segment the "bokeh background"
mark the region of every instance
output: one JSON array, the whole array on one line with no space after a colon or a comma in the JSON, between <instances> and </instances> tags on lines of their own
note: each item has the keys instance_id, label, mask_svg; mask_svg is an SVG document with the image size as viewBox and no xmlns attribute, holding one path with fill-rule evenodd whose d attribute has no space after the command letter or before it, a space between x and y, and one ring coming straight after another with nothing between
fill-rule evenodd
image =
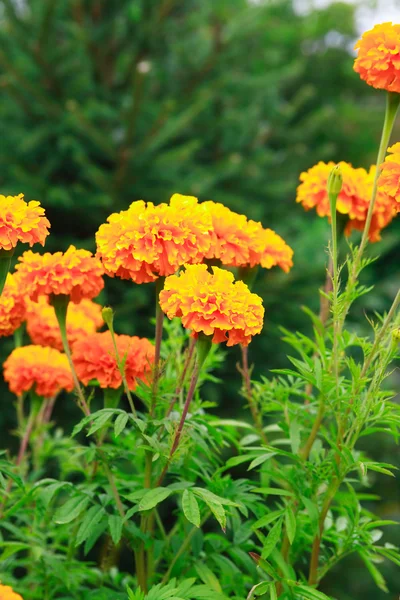
<instances>
[{"instance_id":1,"label":"bokeh background","mask_svg":"<svg viewBox=\"0 0 400 600\"><path fill-rule=\"evenodd\" d=\"M261 273L254 289L265 299L266 319L264 335L253 341L250 352L256 378L287 363L279 326L310 332L310 325L301 305L318 310L318 289L325 277L326 245L329 234L328 223L294 203L299 174L320 160L347 160L355 166L369 167L375 160L383 116L384 95L366 86L352 70L354 43L361 31L384 19L400 22L399 0L344 2L291 0L0 0L0 189L2 194L24 193L27 200L38 199L44 205L53 229L45 248L50 251L65 250L71 242L94 251L94 233L110 213L124 209L135 199L165 203L175 191L218 201L277 231L294 249L295 266L288 276L277 270ZM366 314L387 309L399 285L400 219L385 230L382 241L368 250L379 257L363 276L375 290L354 307L349 326L367 332ZM152 336L154 286L109 280L101 300L117 309L117 331ZM400 576L395 567L383 567L393 594L380 594L358 561L350 559L325 581L325 591L343 600L399 598ZM211 385L205 390L219 414L243 416L244 402L240 394L240 377L234 366L238 357L234 349L219 374L226 382L223 386ZM378 475L371 490L382 497L372 508L386 518L400 518L400 483ZM12 399L2 383L0 423L4 445L15 445ZM387 439L375 439L375 446L367 448L375 459L400 464L399 448ZM66 429L76 418L73 407L65 406L61 415ZM1 344L2 361L13 345L11 339ZM383 540L400 543L400 535L393 531ZM391 382L400 389L400 379L396 371ZM400 140L400 121L392 139Z\"/></svg>"}]
</instances>

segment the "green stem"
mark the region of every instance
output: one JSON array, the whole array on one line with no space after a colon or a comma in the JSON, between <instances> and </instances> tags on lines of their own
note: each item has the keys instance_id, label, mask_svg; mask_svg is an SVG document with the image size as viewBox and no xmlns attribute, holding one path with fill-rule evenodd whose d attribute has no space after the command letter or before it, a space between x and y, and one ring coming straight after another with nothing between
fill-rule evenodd
<instances>
[{"instance_id":1,"label":"green stem","mask_svg":"<svg viewBox=\"0 0 400 600\"><path fill-rule=\"evenodd\" d=\"M116 341L115 332L114 333L113 322L107 323L111 336L115 353L116 360L118 368L120 372L124 388L125 393L128 399L129 404L132 414L137 418L137 413L134 404L130 389L129 388L128 383L126 378L124 366L120 359Z\"/></svg>"},{"instance_id":2,"label":"green stem","mask_svg":"<svg viewBox=\"0 0 400 600\"><path fill-rule=\"evenodd\" d=\"M50 302L54 308L60 331L63 347L70 366L76 391L78 398L80 407L86 416L90 416L90 410L87 404L78 379L72 359L67 336L66 322L68 306L70 299L68 295L51 295Z\"/></svg>"},{"instance_id":3,"label":"green stem","mask_svg":"<svg viewBox=\"0 0 400 600\"><path fill-rule=\"evenodd\" d=\"M301 450L300 449L299 455L305 460L307 460L312 447L317 436L319 430L322 423L325 411L325 402L321 399L318 412L311 431L309 436L305 444Z\"/></svg>"},{"instance_id":4,"label":"green stem","mask_svg":"<svg viewBox=\"0 0 400 600\"><path fill-rule=\"evenodd\" d=\"M156 406L158 386L160 375L160 367L161 347L163 331L163 326L164 314L159 303L159 296L164 286L165 278L160 276L156 281L155 285L156 287L156 317L155 340L155 352L154 367L152 387L152 398L150 412L150 416L154 416Z\"/></svg>"}]
</instances>

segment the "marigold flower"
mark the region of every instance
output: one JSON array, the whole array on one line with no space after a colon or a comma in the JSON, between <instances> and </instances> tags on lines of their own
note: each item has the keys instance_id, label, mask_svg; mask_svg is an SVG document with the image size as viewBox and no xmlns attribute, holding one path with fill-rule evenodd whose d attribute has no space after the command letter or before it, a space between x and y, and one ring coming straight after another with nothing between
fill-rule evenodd
<instances>
[{"instance_id":1,"label":"marigold flower","mask_svg":"<svg viewBox=\"0 0 400 600\"><path fill-rule=\"evenodd\" d=\"M102 388L119 388L122 384L122 377L118 367L116 355L111 333L107 331L102 333L95 333L79 340L73 345L72 358L79 379L86 386L91 380L97 380ZM119 360L124 363L125 376L130 390L134 390L138 379L148 381L154 359L154 347L148 339L125 335L114 334L117 347Z\"/></svg>"},{"instance_id":2,"label":"marigold flower","mask_svg":"<svg viewBox=\"0 0 400 600\"><path fill-rule=\"evenodd\" d=\"M213 266L213 273L208 272L206 264L199 265L187 265L185 271L167 278L163 289L160 294L160 306L170 319L180 317L185 328L191 329L195 336L201 332L209 336L213 335L213 343L227 342L228 347L238 344L248 345L253 335L260 333L263 325L264 310L261 298L250 291L246 284L241 281L234 281L233 273Z\"/></svg>"},{"instance_id":3,"label":"marigold flower","mask_svg":"<svg viewBox=\"0 0 400 600\"><path fill-rule=\"evenodd\" d=\"M49 303L47 297L40 297L37 302L29 302L27 310L27 331L33 343L38 345L47 346L62 350L63 348L59 325L56 317L54 308ZM102 307L89 299L84 299L78 304L68 303L66 325L67 331L67 336L70 347L79 339L88 335L96 332L104 323L101 315Z\"/></svg>"},{"instance_id":4,"label":"marigold flower","mask_svg":"<svg viewBox=\"0 0 400 600\"><path fill-rule=\"evenodd\" d=\"M19 395L32 389L40 396L47 398L52 397L62 389L72 391L74 385L72 375L66 355L53 348L36 345L15 348L4 363L4 378L7 382L11 391L17 395Z\"/></svg>"},{"instance_id":5,"label":"marigold flower","mask_svg":"<svg viewBox=\"0 0 400 600\"><path fill-rule=\"evenodd\" d=\"M0 600L23 600L22 596L21 596L15 592L13 590L10 586L7 586L0 584Z\"/></svg>"},{"instance_id":6,"label":"marigold flower","mask_svg":"<svg viewBox=\"0 0 400 600\"><path fill-rule=\"evenodd\" d=\"M37 301L39 296L62 295L68 295L73 303L78 303L84 298L92 299L98 295L104 286L103 276L104 272L100 261L87 250L77 249L71 245L66 252L46 253L42 255L29 251L25 252L16 266L21 283L32 300Z\"/></svg>"},{"instance_id":7,"label":"marigold flower","mask_svg":"<svg viewBox=\"0 0 400 600\"><path fill-rule=\"evenodd\" d=\"M7 276L6 283L2 294L0 297L0 337L12 335L20 326L25 319L26 311L26 306L24 296L18 283L18 279L13 275L9 273Z\"/></svg>"},{"instance_id":8,"label":"marigold flower","mask_svg":"<svg viewBox=\"0 0 400 600\"><path fill-rule=\"evenodd\" d=\"M157 206L150 202L146 204L142 199L132 203L128 210L111 214L105 224L101 225L96 235L97 253L101 259L106 273L112 277L117 276L123 279L131 279L137 283L154 281L159 276L165 276L175 273L182 264L200 262L210 247L212 226L211 218L203 206L193 197L174 194L168 204L163 203Z\"/></svg>"},{"instance_id":9,"label":"marigold flower","mask_svg":"<svg viewBox=\"0 0 400 600\"><path fill-rule=\"evenodd\" d=\"M336 206L337 212L348 217L345 232L348 236L353 229L363 230L366 220L370 201L372 194L372 189L375 167L371 167L369 172L362 168L353 168L349 163L339 162L343 176L343 183L341 191L338 196ZM318 216L330 216L330 208L327 190L327 182L329 174L335 163L331 162L327 163L320 162L299 176L301 183L298 187L296 201L301 203L306 210L316 207ZM387 225L393 219L393 211L382 195L378 193L375 204L369 234L369 238L371 242L379 241L381 229Z\"/></svg>"},{"instance_id":10,"label":"marigold flower","mask_svg":"<svg viewBox=\"0 0 400 600\"><path fill-rule=\"evenodd\" d=\"M355 49L358 49L358 55L354 63L354 69L367 84L379 89L384 89L391 92L400 92L400 25L395 25L390 22L380 24L376 25L370 30L364 33L360 40L355 44Z\"/></svg>"},{"instance_id":11,"label":"marigold flower","mask_svg":"<svg viewBox=\"0 0 400 600\"><path fill-rule=\"evenodd\" d=\"M253 267L259 264L266 269L278 265L285 271L288 272L293 264L292 259L293 251L280 236L270 229L264 229L260 223L250 220L246 216L238 214L221 204L211 201L207 201L202 204L211 215L213 226L213 239L210 250L205 257L211 259L219 259L223 265L241 267L248 266Z\"/></svg>"},{"instance_id":12,"label":"marigold flower","mask_svg":"<svg viewBox=\"0 0 400 600\"><path fill-rule=\"evenodd\" d=\"M378 190L387 200L393 207L395 212L400 212L400 141L389 148L388 149L388 153L381 167L381 173L378 180Z\"/></svg>"},{"instance_id":13,"label":"marigold flower","mask_svg":"<svg viewBox=\"0 0 400 600\"><path fill-rule=\"evenodd\" d=\"M44 216L45 212L38 201L25 202L23 194L16 196L8 196L0 195L0 249L9 251L16 247L18 242L27 243L31 246L36 243L44 244L45 239L49 233L48 229L50 226L48 219Z\"/></svg>"}]
</instances>

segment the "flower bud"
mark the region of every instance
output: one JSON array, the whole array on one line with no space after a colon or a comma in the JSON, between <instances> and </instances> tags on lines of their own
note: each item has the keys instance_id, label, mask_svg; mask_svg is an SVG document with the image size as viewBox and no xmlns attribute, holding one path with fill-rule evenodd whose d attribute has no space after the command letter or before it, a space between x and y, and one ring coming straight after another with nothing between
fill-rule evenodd
<instances>
[{"instance_id":1,"label":"flower bud","mask_svg":"<svg viewBox=\"0 0 400 600\"><path fill-rule=\"evenodd\" d=\"M110 330L114 329L113 328L113 322L114 314L112 308L107 306L102 308L102 317L104 321Z\"/></svg>"},{"instance_id":2,"label":"flower bud","mask_svg":"<svg viewBox=\"0 0 400 600\"><path fill-rule=\"evenodd\" d=\"M396 328L392 331L392 338L394 342L399 343L400 341L400 327Z\"/></svg>"},{"instance_id":3,"label":"flower bud","mask_svg":"<svg viewBox=\"0 0 400 600\"><path fill-rule=\"evenodd\" d=\"M335 165L332 169L329 175L327 183L327 191L329 196L333 195L333 196L337 197L340 192L342 188L343 180L342 173L340 165Z\"/></svg>"}]
</instances>

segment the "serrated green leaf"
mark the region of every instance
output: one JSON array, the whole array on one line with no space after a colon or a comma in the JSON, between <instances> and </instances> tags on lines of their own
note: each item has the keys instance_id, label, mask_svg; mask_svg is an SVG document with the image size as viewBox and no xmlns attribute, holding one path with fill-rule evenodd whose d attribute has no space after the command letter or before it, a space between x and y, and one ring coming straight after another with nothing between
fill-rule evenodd
<instances>
[{"instance_id":1,"label":"serrated green leaf","mask_svg":"<svg viewBox=\"0 0 400 600\"><path fill-rule=\"evenodd\" d=\"M287 506L285 513L285 523L286 531L290 544L292 545L296 532L296 517L291 507Z\"/></svg>"},{"instance_id":2,"label":"serrated green leaf","mask_svg":"<svg viewBox=\"0 0 400 600\"><path fill-rule=\"evenodd\" d=\"M274 511L266 515L254 523L253 528L254 529L258 529L266 526L278 518L284 513L283 509L281 510Z\"/></svg>"},{"instance_id":3,"label":"serrated green leaf","mask_svg":"<svg viewBox=\"0 0 400 600\"><path fill-rule=\"evenodd\" d=\"M64 524L69 523L79 516L82 511L86 508L90 501L90 499L86 496L79 495L74 497L69 500L62 506L57 510L54 516L54 522L58 524Z\"/></svg>"},{"instance_id":4,"label":"serrated green leaf","mask_svg":"<svg viewBox=\"0 0 400 600\"><path fill-rule=\"evenodd\" d=\"M264 542L262 553L262 557L265 561L274 549L279 541L281 537L282 527L282 519L278 519L280 520L273 526Z\"/></svg>"},{"instance_id":5,"label":"serrated green leaf","mask_svg":"<svg viewBox=\"0 0 400 600\"><path fill-rule=\"evenodd\" d=\"M186 489L183 493L182 498L182 506L184 514L188 521L193 524L197 527L200 527L200 510L195 495L190 491Z\"/></svg>"},{"instance_id":6,"label":"serrated green leaf","mask_svg":"<svg viewBox=\"0 0 400 600\"><path fill-rule=\"evenodd\" d=\"M279 488L265 487L261 487L263 488L255 488L251 490L251 492L256 493L258 493L264 495L269 495L288 496L293 496L293 493L288 490L283 489Z\"/></svg>"},{"instance_id":7,"label":"serrated green leaf","mask_svg":"<svg viewBox=\"0 0 400 600\"><path fill-rule=\"evenodd\" d=\"M222 589L215 574L203 563L195 563L195 569L201 580L206 584L213 590L219 593L222 593Z\"/></svg>"},{"instance_id":8,"label":"serrated green leaf","mask_svg":"<svg viewBox=\"0 0 400 600\"><path fill-rule=\"evenodd\" d=\"M83 543L91 534L96 525L100 522L105 512L104 507L96 505L90 508L87 512L78 530L76 539L75 546L76 547Z\"/></svg>"},{"instance_id":9,"label":"serrated green leaf","mask_svg":"<svg viewBox=\"0 0 400 600\"><path fill-rule=\"evenodd\" d=\"M115 545L117 545L121 539L124 521L120 516L116 515L110 515L108 518L108 525L110 532L111 537Z\"/></svg>"},{"instance_id":10,"label":"serrated green leaf","mask_svg":"<svg viewBox=\"0 0 400 600\"><path fill-rule=\"evenodd\" d=\"M118 437L123 430L124 430L129 419L129 415L128 413L124 413L117 416L117 417L114 424L114 433L115 437Z\"/></svg>"},{"instance_id":11,"label":"serrated green leaf","mask_svg":"<svg viewBox=\"0 0 400 600\"><path fill-rule=\"evenodd\" d=\"M294 583L293 587L296 594L298 594L304 598L308 600L330 600L330 598L323 593L319 591L314 588L302 585L296 584Z\"/></svg>"},{"instance_id":12,"label":"serrated green leaf","mask_svg":"<svg viewBox=\"0 0 400 600\"><path fill-rule=\"evenodd\" d=\"M172 490L164 487L159 487L154 489L149 490L144 494L139 503L139 511L149 510L153 508L172 494Z\"/></svg>"}]
</instances>

